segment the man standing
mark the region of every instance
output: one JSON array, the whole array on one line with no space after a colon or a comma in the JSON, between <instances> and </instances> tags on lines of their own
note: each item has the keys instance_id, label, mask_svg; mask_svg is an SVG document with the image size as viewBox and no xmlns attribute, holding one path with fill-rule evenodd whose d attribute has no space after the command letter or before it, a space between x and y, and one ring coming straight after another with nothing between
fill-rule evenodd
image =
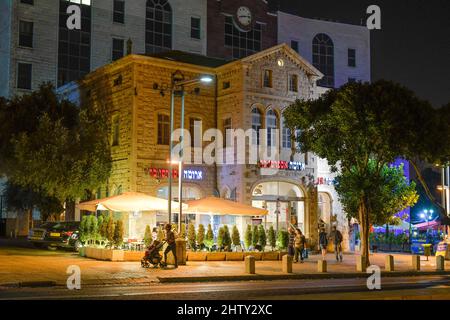
<instances>
[{"instance_id":1,"label":"man standing","mask_svg":"<svg viewBox=\"0 0 450 320\"><path fill-rule=\"evenodd\" d=\"M178 267L177 263L176 246L175 235L170 224L166 224L165 227L166 233L166 237L165 241L167 242L167 246L164 252L164 260L167 265L167 254L171 251L174 257L174 264L176 269Z\"/></svg>"},{"instance_id":2,"label":"man standing","mask_svg":"<svg viewBox=\"0 0 450 320\"><path fill-rule=\"evenodd\" d=\"M294 229L291 227L289 227L288 230L289 239L288 244L288 255L290 256L294 256L294 250L295 234Z\"/></svg>"},{"instance_id":3,"label":"man standing","mask_svg":"<svg viewBox=\"0 0 450 320\"><path fill-rule=\"evenodd\" d=\"M336 260L342 262L343 260L342 248L341 244L343 240L343 237L341 233L337 228L336 226L333 226L330 235L330 239L333 243L336 257Z\"/></svg>"}]
</instances>

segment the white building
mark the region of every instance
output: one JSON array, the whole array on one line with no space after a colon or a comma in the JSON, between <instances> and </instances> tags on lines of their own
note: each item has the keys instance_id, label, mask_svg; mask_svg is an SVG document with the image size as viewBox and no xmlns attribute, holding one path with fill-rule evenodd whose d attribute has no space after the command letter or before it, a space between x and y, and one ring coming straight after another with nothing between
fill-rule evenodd
<instances>
[{"instance_id":1,"label":"white building","mask_svg":"<svg viewBox=\"0 0 450 320\"><path fill-rule=\"evenodd\" d=\"M49 81L59 86L79 78L90 72L127 54L127 41L132 40L132 53L149 54L172 49L201 54L206 54L206 0L163 0L135 1L113 0L1 0L0 5L2 16L0 20L1 37L0 42L0 96L10 96L34 90L43 82ZM65 12L70 5L81 6L81 30L68 30L66 24L69 15Z\"/></svg>"}]
</instances>

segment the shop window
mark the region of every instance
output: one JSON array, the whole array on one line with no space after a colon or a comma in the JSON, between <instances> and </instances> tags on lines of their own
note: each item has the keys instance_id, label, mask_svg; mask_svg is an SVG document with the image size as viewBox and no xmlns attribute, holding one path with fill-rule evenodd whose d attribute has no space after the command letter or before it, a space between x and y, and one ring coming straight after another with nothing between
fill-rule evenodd
<instances>
[{"instance_id":1,"label":"shop window","mask_svg":"<svg viewBox=\"0 0 450 320\"><path fill-rule=\"evenodd\" d=\"M158 137L157 137L159 146L160 145L169 145L170 143L170 117L166 115L160 114L158 116Z\"/></svg>"}]
</instances>

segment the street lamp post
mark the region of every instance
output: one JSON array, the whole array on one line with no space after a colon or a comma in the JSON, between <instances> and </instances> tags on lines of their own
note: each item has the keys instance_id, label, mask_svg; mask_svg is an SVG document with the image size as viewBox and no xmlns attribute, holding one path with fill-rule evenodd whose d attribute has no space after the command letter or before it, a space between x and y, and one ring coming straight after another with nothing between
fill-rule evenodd
<instances>
[{"instance_id":1,"label":"street lamp post","mask_svg":"<svg viewBox=\"0 0 450 320\"><path fill-rule=\"evenodd\" d=\"M170 123L170 140L169 163L170 167L169 178L168 212L170 224L172 221L172 191L173 171L172 164L174 163L172 155L173 147L172 135L174 131L174 115L175 95L179 95L181 98L181 123L180 130L181 128L180 141L180 151L178 165L178 179L179 177L178 186L179 215L178 224L179 230L181 233L182 219L182 191L183 167L184 145L184 126L185 104L185 94L184 87L198 83L211 83L213 80L212 76L208 75L204 75L198 78L187 80L184 79L184 75L179 71L177 71L172 75L171 96Z\"/></svg>"}]
</instances>

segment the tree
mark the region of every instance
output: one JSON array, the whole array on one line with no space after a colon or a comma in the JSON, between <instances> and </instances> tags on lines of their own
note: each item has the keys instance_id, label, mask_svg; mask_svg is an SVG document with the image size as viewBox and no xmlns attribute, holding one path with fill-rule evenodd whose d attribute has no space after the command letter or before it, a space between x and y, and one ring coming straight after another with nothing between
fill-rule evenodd
<instances>
[{"instance_id":1,"label":"tree","mask_svg":"<svg viewBox=\"0 0 450 320\"><path fill-rule=\"evenodd\" d=\"M240 236L239 231L236 225L234 225L232 231L232 244L236 247L240 245Z\"/></svg>"},{"instance_id":2,"label":"tree","mask_svg":"<svg viewBox=\"0 0 450 320\"><path fill-rule=\"evenodd\" d=\"M274 248L275 250L276 244L276 237L274 229L272 225L271 225L269 229L268 234L269 245L271 246L273 252Z\"/></svg>"},{"instance_id":3,"label":"tree","mask_svg":"<svg viewBox=\"0 0 450 320\"><path fill-rule=\"evenodd\" d=\"M80 224L79 231L80 237L80 241L84 242L82 243L87 243L88 239L88 229L87 225L89 217L90 216L83 216L81 221Z\"/></svg>"},{"instance_id":4,"label":"tree","mask_svg":"<svg viewBox=\"0 0 450 320\"><path fill-rule=\"evenodd\" d=\"M120 247L123 243L123 234L124 230L123 228L123 224L122 220L117 220L115 224L113 241L115 246L118 247Z\"/></svg>"},{"instance_id":5,"label":"tree","mask_svg":"<svg viewBox=\"0 0 450 320\"><path fill-rule=\"evenodd\" d=\"M4 175L11 183L34 192L47 198L57 199L61 206L90 194L107 181L111 170L111 158L109 140L109 124L106 110L100 107L95 108L89 105L78 107L70 102L57 96L51 84L44 84L37 91L7 100L0 101L0 175Z\"/></svg>"},{"instance_id":6,"label":"tree","mask_svg":"<svg viewBox=\"0 0 450 320\"><path fill-rule=\"evenodd\" d=\"M150 245L152 242L152 234L151 229L149 225L146 225L145 231L144 234L144 243L146 247L150 246Z\"/></svg>"},{"instance_id":7,"label":"tree","mask_svg":"<svg viewBox=\"0 0 450 320\"><path fill-rule=\"evenodd\" d=\"M261 247L261 250L264 251L267 244L267 241L266 232L263 225L259 225L258 236L259 234L259 243Z\"/></svg>"},{"instance_id":8,"label":"tree","mask_svg":"<svg viewBox=\"0 0 450 320\"><path fill-rule=\"evenodd\" d=\"M96 240L98 237L98 220L96 216L94 215L90 215L89 218L89 225L88 223L89 228L88 230L90 241L93 244L95 244Z\"/></svg>"},{"instance_id":9,"label":"tree","mask_svg":"<svg viewBox=\"0 0 450 320\"><path fill-rule=\"evenodd\" d=\"M244 236L244 240L246 248L249 251L252 244L252 232L251 225L247 225L247 228Z\"/></svg>"},{"instance_id":10,"label":"tree","mask_svg":"<svg viewBox=\"0 0 450 320\"><path fill-rule=\"evenodd\" d=\"M114 242L115 226L114 221L112 217L109 217L108 220L106 231L106 239L108 240L109 246L113 246Z\"/></svg>"},{"instance_id":11,"label":"tree","mask_svg":"<svg viewBox=\"0 0 450 320\"><path fill-rule=\"evenodd\" d=\"M223 245L226 251L229 251L231 249L231 245L232 241L228 226L226 225L224 225L224 234Z\"/></svg>"},{"instance_id":12,"label":"tree","mask_svg":"<svg viewBox=\"0 0 450 320\"><path fill-rule=\"evenodd\" d=\"M102 232L102 227L104 223L104 217L105 216L101 215L97 218L97 235L96 240L101 242L101 245L104 239Z\"/></svg>"},{"instance_id":13,"label":"tree","mask_svg":"<svg viewBox=\"0 0 450 320\"><path fill-rule=\"evenodd\" d=\"M164 238L164 232L162 226L159 226L158 229L157 236L157 240L160 242L162 242Z\"/></svg>"},{"instance_id":14,"label":"tree","mask_svg":"<svg viewBox=\"0 0 450 320\"><path fill-rule=\"evenodd\" d=\"M258 226L256 225L253 226L252 235L252 244L253 248L256 248L258 244L259 238Z\"/></svg>"},{"instance_id":15,"label":"tree","mask_svg":"<svg viewBox=\"0 0 450 320\"><path fill-rule=\"evenodd\" d=\"M187 236L189 245L192 251L195 251L196 249L196 233L194 224L190 223L189 222L188 228L188 232Z\"/></svg>"},{"instance_id":16,"label":"tree","mask_svg":"<svg viewBox=\"0 0 450 320\"><path fill-rule=\"evenodd\" d=\"M286 249L288 245L289 240L289 236L288 232L284 230L280 230L278 233L278 235L277 244L279 249L282 250Z\"/></svg>"},{"instance_id":17,"label":"tree","mask_svg":"<svg viewBox=\"0 0 450 320\"><path fill-rule=\"evenodd\" d=\"M211 224L208 224L207 234L206 235L205 240L204 242L208 249L211 250L214 244L214 236Z\"/></svg>"},{"instance_id":18,"label":"tree","mask_svg":"<svg viewBox=\"0 0 450 320\"><path fill-rule=\"evenodd\" d=\"M220 227L219 230L217 240L217 244L219 251L222 251L223 245L224 247L224 242L225 232L224 227Z\"/></svg>"},{"instance_id":19,"label":"tree","mask_svg":"<svg viewBox=\"0 0 450 320\"><path fill-rule=\"evenodd\" d=\"M197 242L200 249L201 250L202 250L205 244L204 245L205 237L205 229L203 224L199 224L199 226L197 236Z\"/></svg>"},{"instance_id":20,"label":"tree","mask_svg":"<svg viewBox=\"0 0 450 320\"><path fill-rule=\"evenodd\" d=\"M359 217L362 255L366 256L369 265L369 244L368 237L372 214L370 194L366 185L368 181L380 183L384 180L379 179L382 169L400 157L411 161L416 157L426 160L436 160L447 154L450 146L447 141L442 148L434 141L440 141L437 134L440 129L447 135L449 130L437 118L437 112L429 103L418 98L409 90L397 84L386 81L379 81L372 83L350 83L337 90L330 90L319 99L312 101L297 101L284 112L286 125L293 130L300 130L298 137L299 147L303 150L309 150L328 161L334 171L340 171L344 175L352 171L355 177L359 177L358 185L364 185L365 192L360 192L355 211L347 214ZM381 187L373 185L374 190ZM370 179L370 172L375 175ZM375 214L380 214L379 209Z\"/></svg>"}]
</instances>

